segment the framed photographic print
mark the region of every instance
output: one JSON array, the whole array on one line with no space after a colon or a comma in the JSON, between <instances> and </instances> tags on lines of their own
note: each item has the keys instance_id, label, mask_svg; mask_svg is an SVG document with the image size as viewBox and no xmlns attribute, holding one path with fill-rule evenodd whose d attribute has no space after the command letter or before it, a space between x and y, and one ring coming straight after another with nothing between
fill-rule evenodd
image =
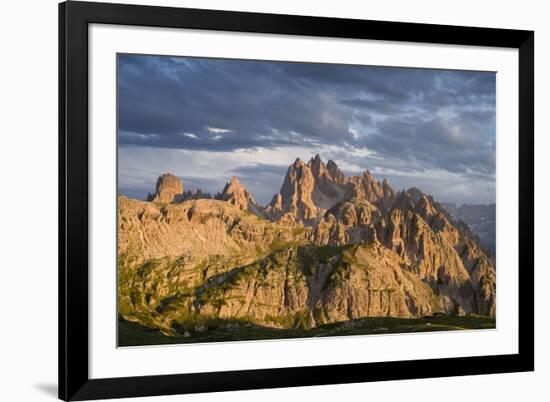
<instances>
[{"instance_id":1,"label":"framed photographic print","mask_svg":"<svg viewBox=\"0 0 550 402\"><path fill-rule=\"evenodd\" d=\"M59 256L59 398L79 400L525 371L534 370L533 257L534 32L528 31L80 2L59 4L60 249Z\"/></svg>"}]
</instances>

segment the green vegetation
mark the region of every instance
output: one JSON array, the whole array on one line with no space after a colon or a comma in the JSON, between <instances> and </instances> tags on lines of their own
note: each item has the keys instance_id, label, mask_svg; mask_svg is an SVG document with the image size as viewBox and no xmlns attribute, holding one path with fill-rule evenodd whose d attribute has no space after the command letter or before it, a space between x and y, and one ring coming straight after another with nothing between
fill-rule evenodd
<instances>
[{"instance_id":1,"label":"green vegetation","mask_svg":"<svg viewBox=\"0 0 550 402\"><path fill-rule=\"evenodd\" d=\"M288 248L296 246L297 243L293 241L287 241L279 239L275 239L271 244L269 247L269 250L268 250L270 254L275 252L284 250Z\"/></svg>"},{"instance_id":2,"label":"green vegetation","mask_svg":"<svg viewBox=\"0 0 550 402\"><path fill-rule=\"evenodd\" d=\"M474 315L464 316L437 315L437 316L413 319L381 317L364 318L338 323L329 324L310 329L278 329L255 326L243 320L213 320L208 322L208 329L203 331L194 331L190 329L186 333L175 336L167 336L157 330L138 324L122 320L119 321L119 346L130 346L231 341L316 337L350 335L388 334L455 330L469 330L492 329L496 328L495 318Z\"/></svg>"},{"instance_id":3,"label":"green vegetation","mask_svg":"<svg viewBox=\"0 0 550 402\"><path fill-rule=\"evenodd\" d=\"M352 245L348 245L334 246L329 245L325 246L321 246L315 247L315 252L320 262L326 263L329 259L338 254L352 247Z\"/></svg>"},{"instance_id":4,"label":"green vegetation","mask_svg":"<svg viewBox=\"0 0 550 402\"><path fill-rule=\"evenodd\" d=\"M270 254L258 250L258 258L255 262L243 264L244 258L234 255L214 255L201 259L167 257L140 261L130 252L119 257L118 278L119 346L125 346L291 338L378 334L495 328L495 318L476 316L457 317L441 315L427 318L407 319L384 317L371 317L330 324L330 316L322 305L311 310L306 304L302 310L291 309L278 311L272 302L280 299L278 288L284 291L286 300L296 300L301 291L311 286L311 278L323 278L322 291L340 286L349 280L350 266L358 265L367 277L371 268L363 261L358 261L357 245L323 246L282 240L277 236L269 248ZM426 297L432 297L434 306L438 306L438 299L426 284ZM239 308L250 302L254 316ZM381 291L394 292L393 288L384 285ZM220 319L222 309L226 318L229 310L231 319ZM414 276L410 272L403 270L405 277ZM252 299L246 299L245 294L254 295Z\"/></svg>"}]
</instances>

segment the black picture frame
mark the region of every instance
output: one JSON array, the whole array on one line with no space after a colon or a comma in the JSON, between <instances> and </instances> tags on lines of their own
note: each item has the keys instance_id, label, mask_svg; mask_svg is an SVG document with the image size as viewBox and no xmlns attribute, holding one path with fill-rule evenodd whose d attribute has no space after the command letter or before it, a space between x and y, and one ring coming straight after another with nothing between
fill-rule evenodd
<instances>
[{"instance_id":1,"label":"black picture frame","mask_svg":"<svg viewBox=\"0 0 550 402\"><path fill-rule=\"evenodd\" d=\"M70 1L59 5L59 398L66 400L82 400L283 387L513 372L534 371L534 32L517 30L329 18L130 5ZM513 48L519 50L519 257L518 264L519 286L519 337L518 354L319 366L99 379L89 379L88 320L88 217L88 35L88 25L92 23L158 27L187 28L206 30L347 38Z\"/></svg>"}]
</instances>

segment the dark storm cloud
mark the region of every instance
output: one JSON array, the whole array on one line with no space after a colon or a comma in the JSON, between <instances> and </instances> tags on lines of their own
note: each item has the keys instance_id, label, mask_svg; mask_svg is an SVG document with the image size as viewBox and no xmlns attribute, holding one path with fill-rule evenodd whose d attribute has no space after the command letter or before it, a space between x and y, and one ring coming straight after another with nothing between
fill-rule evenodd
<instances>
[{"instance_id":1,"label":"dark storm cloud","mask_svg":"<svg viewBox=\"0 0 550 402\"><path fill-rule=\"evenodd\" d=\"M353 111L334 102L333 94L313 93L298 82L284 76L284 71L277 64L261 62L248 62L225 60L180 59L137 56L119 56L119 117L120 143L124 145L132 145L221 151L255 147L270 147L309 144L334 140L334 134L349 137L347 130Z\"/></svg>"},{"instance_id":2,"label":"dark storm cloud","mask_svg":"<svg viewBox=\"0 0 550 402\"><path fill-rule=\"evenodd\" d=\"M119 142L122 147L162 148L222 152L226 151L301 147L316 148L339 147L345 151L368 156L343 158L364 168L375 167L406 172L441 170L494 181L495 169L495 73L439 70L300 63L251 61L157 56L118 55L118 96ZM283 171L260 163L234 169L234 173L258 188Z\"/></svg>"},{"instance_id":3,"label":"dark storm cloud","mask_svg":"<svg viewBox=\"0 0 550 402\"><path fill-rule=\"evenodd\" d=\"M464 125L454 124L450 121L439 117L427 120L416 117L387 119L379 124L376 132L366 136L363 142L366 147L380 155L388 155L409 162L410 166L421 168L435 167L455 172L476 171L486 173L494 172L495 167L494 152L494 143L482 128L465 121Z\"/></svg>"}]
</instances>

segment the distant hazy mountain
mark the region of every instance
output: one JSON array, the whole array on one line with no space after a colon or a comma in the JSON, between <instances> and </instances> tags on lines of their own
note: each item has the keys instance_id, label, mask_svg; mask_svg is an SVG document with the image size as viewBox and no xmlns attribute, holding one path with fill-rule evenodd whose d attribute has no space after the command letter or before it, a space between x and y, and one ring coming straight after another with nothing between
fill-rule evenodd
<instances>
[{"instance_id":1,"label":"distant hazy mountain","mask_svg":"<svg viewBox=\"0 0 550 402\"><path fill-rule=\"evenodd\" d=\"M458 207L453 203L441 203L455 221L462 221L468 225L472 232L479 236L481 242L490 252L493 257L495 255L496 247L496 204L465 204L459 207Z\"/></svg>"}]
</instances>

